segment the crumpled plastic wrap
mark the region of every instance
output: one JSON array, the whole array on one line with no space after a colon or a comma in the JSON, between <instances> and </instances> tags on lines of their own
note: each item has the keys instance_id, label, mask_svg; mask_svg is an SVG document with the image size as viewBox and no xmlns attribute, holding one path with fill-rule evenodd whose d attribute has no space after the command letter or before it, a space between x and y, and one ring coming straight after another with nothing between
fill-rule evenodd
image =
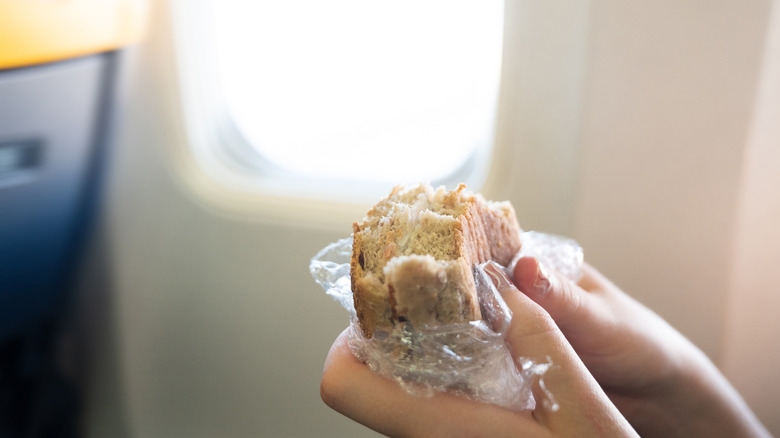
<instances>
[{"instance_id":1,"label":"crumpled plastic wrap","mask_svg":"<svg viewBox=\"0 0 780 438\"><path fill-rule=\"evenodd\" d=\"M509 266L509 273L513 270L515 264L521 257L534 257L548 270L556 271L575 282L579 280L582 274L581 269L584 257L583 249L575 240L561 236L533 231L528 231L521 234L521 249L515 256Z\"/></svg>"},{"instance_id":2,"label":"crumpled plastic wrap","mask_svg":"<svg viewBox=\"0 0 780 438\"><path fill-rule=\"evenodd\" d=\"M350 278L350 261L352 250L352 238L345 238L322 249L310 262L310 271L316 282L350 313L349 346L354 355L379 374L395 380L411 394L430 395L437 391L448 391L517 411L534 408L537 402L545 403L552 410L558 409L553 395L544 390L542 376L553 364L546 358L512 357L504 341L512 317L511 312L481 264L473 269L483 320L466 323L413 328L408 323L398 323L391 330L377 330L371 338L366 338L359 326L353 303ZM555 270L576 281L579 277L583 256L582 248L574 240L537 232L526 232L521 236L522 248L513 261L525 256L535 257L546 268ZM540 379L540 385L545 395L543 400L535 400L531 388L536 379Z\"/></svg>"}]
</instances>

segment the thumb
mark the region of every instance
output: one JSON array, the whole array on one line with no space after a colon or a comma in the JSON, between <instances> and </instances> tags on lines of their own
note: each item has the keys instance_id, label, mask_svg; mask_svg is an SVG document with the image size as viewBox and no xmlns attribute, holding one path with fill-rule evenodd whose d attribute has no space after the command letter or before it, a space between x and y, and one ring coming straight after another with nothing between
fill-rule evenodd
<instances>
[{"instance_id":1,"label":"thumb","mask_svg":"<svg viewBox=\"0 0 780 438\"><path fill-rule=\"evenodd\" d=\"M575 435L593 425L598 426L601 432L593 436L624 436L632 432L626 420L622 417L581 361L548 312L515 287L506 275L501 267L493 263L487 263L484 269L500 293L512 313L512 319L506 337L506 342L514 358L522 357L536 361L550 361L553 365L544 375L545 385L556 401L560 410L546 404L538 405L534 411L534 417L543 424L561 430L569 429ZM535 398L546 396L537 385L534 389Z\"/></svg>"},{"instance_id":2,"label":"thumb","mask_svg":"<svg viewBox=\"0 0 780 438\"><path fill-rule=\"evenodd\" d=\"M546 357L551 357L554 361L568 355L569 346L550 314L542 307L533 301L516 287L507 276L502 267L494 263L487 263L484 269L512 312L512 319L507 334L506 341L513 354L536 360L542 360Z\"/></svg>"},{"instance_id":3,"label":"thumb","mask_svg":"<svg viewBox=\"0 0 780 438\"><path fill-rule=\"evenodd\" d=\"M577 408L576 400L581 398L582 394L594 391L594 383L552 318L546 311L517 289L499 265L489 262L483 267L486 272L506 303L512 314L511 322L506 334L505 341L513 357L519 361L521 358L537 363L550 362L555 365L545 373L546 386L559 405ZM557 409L554 404L543 403L535 409L535 419L549 425L551 413ZM534 397L538 402L545 399L546 395L542 393L540 385L534 385Z\"/></svg>"}]
</instances>

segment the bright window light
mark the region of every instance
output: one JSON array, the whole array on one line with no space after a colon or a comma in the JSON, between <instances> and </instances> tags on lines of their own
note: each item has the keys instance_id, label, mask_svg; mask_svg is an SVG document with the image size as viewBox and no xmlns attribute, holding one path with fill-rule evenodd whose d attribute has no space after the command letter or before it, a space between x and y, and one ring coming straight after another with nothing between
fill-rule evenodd
<instances>
[{"instance_id":1,"label":"bright window light","mask_svg":"<svg viewBox=\"0 0 780 438\"><path fill-rule=\"evenodd\" d=\"M230 115L241 134L265 160L291 173L324 178L389 182L424 180L439 181L467 165L473 157L492 146L500 71L503 24L503 0L402 0L386 1L364 0L307 0L261 1L222 0L213 2L220 86Z\"/></svg>"}]
</instances>

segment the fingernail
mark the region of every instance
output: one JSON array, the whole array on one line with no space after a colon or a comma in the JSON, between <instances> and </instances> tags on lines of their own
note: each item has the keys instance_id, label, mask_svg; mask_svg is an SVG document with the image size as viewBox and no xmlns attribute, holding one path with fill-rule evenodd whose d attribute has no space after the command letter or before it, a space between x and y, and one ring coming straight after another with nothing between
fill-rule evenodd
<instances>
[{"instance_id":1,"label":"fingernail","mask_svg":"<svg viewBox=\"0 0 780 438\"><path fill-rule=\"evenodd\" d=\"M546 294L550 290L551 286L550 278L547 270L541 262L537 261L537 274L533 284L534 290L537 294Z\"/></svg>"},{"instance_id":2,"label":"fingernail","mask_svg":"<svg viewBox=\"0 0 780 438\"><path fill-rule=\"evenodd\" d=\"M494 262L491 261L485 264L484 269L495 286L499 291L507 287L513 287L513 285L506 274L501 266Z\"/></svg>"}]
</instances>

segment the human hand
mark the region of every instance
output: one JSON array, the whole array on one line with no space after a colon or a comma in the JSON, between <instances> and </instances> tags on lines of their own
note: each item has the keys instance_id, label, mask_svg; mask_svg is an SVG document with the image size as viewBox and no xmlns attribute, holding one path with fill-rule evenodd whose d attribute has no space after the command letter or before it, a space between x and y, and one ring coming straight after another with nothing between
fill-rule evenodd
<instances>
[{"instance_id":1,"label":"human hand","mask_svg":"<svg viewBox=\"0 0 780 438\"><path fill-rule=\"evenodd\" d=\"M353 356L347 344L347 331L343 332L333 345L326 360L321 383L321 396L330 407L375 430L390 436L455 437L461 436L510 437L530 437L597 436L602 437L637 436L592 377L547 312L521 293L495 265L488 265L487 270L513 314L506 340L512 356L543 360L548 357L554 365L544 375L545 386L554 397L558 405L557 410L546 404L538 403L534 411L517 412L446 393L437 393L429 397L417 396L408 393L398 384L375 373ZM537 384L533 391L537 400L541 400L544 396Z\"/></svg>"},{"instance_id":2,"label":"human hand","mask_svg":"<svg viewBox=\"0 0 780 438\"><path fill-rule=\"evenodd\" d=\"M583 277L577 284L555 272L547 271L534 258L521 258L514 267L513 278L519 289L548 312L589 370L616 406L642 436L707 436L711 437L770 436L727 381L703 353L660 317L627 295L587 263L583 268Z\"/></svg>"}]
</instances>

